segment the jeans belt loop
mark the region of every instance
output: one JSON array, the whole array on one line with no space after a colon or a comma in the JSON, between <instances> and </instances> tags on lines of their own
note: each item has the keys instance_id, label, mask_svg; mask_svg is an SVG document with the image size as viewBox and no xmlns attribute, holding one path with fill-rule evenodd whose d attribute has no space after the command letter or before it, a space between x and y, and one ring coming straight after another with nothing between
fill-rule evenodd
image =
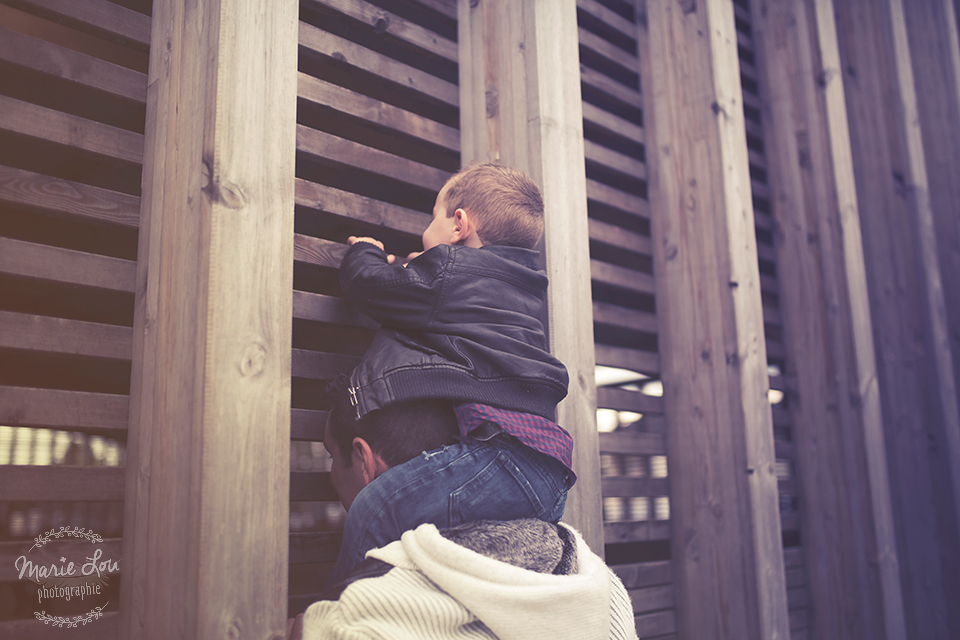
<instances>
[{"instance_id":1,"label":"jeans belt loop","mask_svg":"<svg viewBox=\"0 0 960 640\"><path fill-rule=\"evenodd\" d=\"M470 437L476 440L484 442L488 441L504 431L499 424L489 421L483 421L476 427L469 432Z\"/></svg>"}]
</instances>

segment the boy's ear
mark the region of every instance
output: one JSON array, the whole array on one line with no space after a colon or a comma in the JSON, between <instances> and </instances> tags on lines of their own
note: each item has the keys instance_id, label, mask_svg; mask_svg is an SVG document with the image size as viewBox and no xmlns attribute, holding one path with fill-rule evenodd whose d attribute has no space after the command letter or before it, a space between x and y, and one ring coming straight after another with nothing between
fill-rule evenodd
<instances>
[{"instance_id":1,"label":"boy's ear","mask_svg":"<svg viewBox=\"0 0 960 640\"><path fill-rule=\"evenodd\" d=\"M366 486L380 475L390 468L384 461L381 456L372 450L370 446L363 438L355 437L352 444L352 461L354 466L356 466Z\"/></svg>"},{"instance_id":2,"label":"boy's ear","mask_svg":"<svg viewBox=\"0 0 960 640\"><path fill-rule=\"evenodd\" d=\"M454 212L454 226L451 239L451 244L456 245L464 245L474 247L478 247L482 246L477 233L476 221L472 215L461 207Z\"/></svg>"}]
</instances>

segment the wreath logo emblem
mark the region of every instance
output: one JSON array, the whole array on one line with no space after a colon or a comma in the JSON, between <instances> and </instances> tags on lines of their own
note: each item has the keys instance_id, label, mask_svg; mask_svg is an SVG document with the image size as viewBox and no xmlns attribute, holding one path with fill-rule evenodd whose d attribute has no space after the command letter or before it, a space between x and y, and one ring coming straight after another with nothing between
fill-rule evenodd
<instances>
[{"instance_id":1,"label":"wreath logo emblem","mask_svg":"<svg viewBox=\"0 0 960 640\"><path fill-rule=\"evenodd\" d=\"M103 549L96 546L104 541L102 537L90 530L78 527L61 527L49 531L37 537L27 553L18 557L14 564L19 579L32 581L36 586L38 609L34 614L37 619L58 628L72 628L89 623L102 617L109 602L102 602L106 597L106 589L111 577L119 572L119 559L105 558ZM77 599L94 605L89 612L79 615L56 615L46 613L49 607L59 608Z\"/></svg>"}]
</instances>

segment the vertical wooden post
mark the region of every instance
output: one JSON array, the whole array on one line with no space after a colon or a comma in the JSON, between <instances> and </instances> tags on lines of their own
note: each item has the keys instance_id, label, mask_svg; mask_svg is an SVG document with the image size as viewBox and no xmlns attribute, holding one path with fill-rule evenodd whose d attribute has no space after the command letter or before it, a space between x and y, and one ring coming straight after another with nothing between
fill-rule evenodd
<instances>
[{"instance_id":1,"label":"vertical wooden post","mask_svg":"<svg viewBox=\"0 0 960 640\"><path fill-rule=\"evenodd\" d=\"M789 0L753 2L753 33L757 51L770 185L776 228L777 262L788 359L788 404L794 420L794 438L802 487L802 536L811 602L810 628L813 638L842 640L848 638L906 638L897 559L866 277L841 71L831 0L800 3Z\"/></svg>"},{"instance_id":2,"label":"vertical wooden post","mask_svg":"<svg viewBox=\"0 0 960 640\"><path fill-rule=\"evenodd\" d=\"M198 3L185 0L154 1L144 163L127 472L120 638L283 638L285 629L289 480L289 436L297 24L296 0L224 0Z\"/></svg>"},{"instance_id":3,"label":"vertical wooden post","mask_svg":"<svg viewBox=\"0 0 960 640\"><path fill-rule=\"evenodd\" d=\"M575 438L574 467L579 479L568 498L564 519L580 530L593 549L601 554L603 542L596 405L588 227L576 12L576 0L459 0L459 18L462 161L498 162L524 169L542 187L545 204L544 258L550 282L548 315L551 350L567 367L570 374L569 395L558 408L558 420Z\"/></svg>"},{"instance_id":4,"label":"vertical wooden post","mask_svg":"<svg viewBox=\"0 0 960 640\"><path fill-rule=\"evenodd\" d=\"M789 638L789 630L774 451L758 267L733 8L726 0L709 0L698 2L646 2L646 26L651 74L645 81L645 112L658 312L670 459L672 546L680 638Z\"/></svg>"},{"instance_id":5,"label":"vertical wooden post","mask_svg":"<svg viewBox=\"0 0 960 640\"><path fill-rule=\"evenodd\" d=\"M955 637L960 630L960 613L955 605L960 597L960 549L957 517L959 493L956 443L960 429L956 392L930 187L918 101L939 99L917 94L904 11L902 0L836 2L838 40L842 65L859 206L864 214L861 220L890 475L907 634L911 637ZM923 38L936 37L928 31Z\"/></svg>"},{"instance_id":6,"label":"vertical wooden post","mask_svg":"<svg viewBox=\"0 0 960 640\"><path fill-rule=\"evenodd\" d=\"M916 111L919 119L929 192L931 228L935 238L936 252L931 251L931 259L937 258L943 295L945 335L934 348L944 348L943 366L947 366L946 355L952 356L955 402L960 402L956 387L960 382L960 41L954 5L949 0L912 0L903 4L917 98ZM960 419L951 419L945 425L944 438L947 444L956 513L960 520Z\"/></svg>"}]
</instances>

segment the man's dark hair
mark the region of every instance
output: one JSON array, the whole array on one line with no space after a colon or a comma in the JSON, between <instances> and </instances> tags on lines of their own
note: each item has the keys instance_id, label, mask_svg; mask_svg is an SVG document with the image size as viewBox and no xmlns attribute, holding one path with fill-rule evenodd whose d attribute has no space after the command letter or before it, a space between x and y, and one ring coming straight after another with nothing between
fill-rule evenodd
<instances>
[{"instance_id":1,"label":"man's dark hair","mask_svg":"<svg viewBox=\"0 0 960 640\"><path fill-rule=\"evenodd\" d=\"M349 398L349 375L342 374L330 381L326 388L330 409L330 436L333 441L330 445L338 447L345 466L352 466L352 445L354 438L360 437L391 467L401 464L424 452L458 442L459 426L451 402L446 400L421 400L402 402L367 413L360 420L356 420L356 411Z\"/></svg>"}]
</instances>

